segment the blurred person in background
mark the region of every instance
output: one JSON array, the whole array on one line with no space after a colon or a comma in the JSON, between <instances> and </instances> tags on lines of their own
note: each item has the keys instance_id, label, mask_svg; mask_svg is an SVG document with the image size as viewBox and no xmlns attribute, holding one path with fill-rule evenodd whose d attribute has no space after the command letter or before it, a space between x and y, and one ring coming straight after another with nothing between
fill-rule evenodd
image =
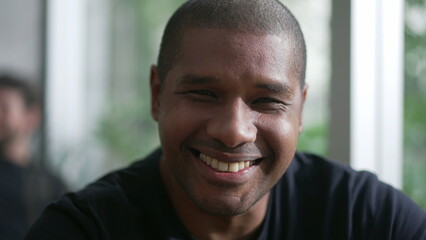
<instances>
[{"instance_id":1,"label":"blurred person in background","mask_svg":"<svg viewBox=\"0 0 426 240\"><path fill-rule=\"evenodd\" d=\"M15 76L0 73L0 239L14 240L15 239L21 239L29 227L39 215L44 207L51 201L60 196L65 190L64 184L56 177L48 171L40 167L36 166L36 161L31 150L31 143L33 134L39 125L41 118L40 100L36 90L31 85Z\"/></svg>"}]
</instances>

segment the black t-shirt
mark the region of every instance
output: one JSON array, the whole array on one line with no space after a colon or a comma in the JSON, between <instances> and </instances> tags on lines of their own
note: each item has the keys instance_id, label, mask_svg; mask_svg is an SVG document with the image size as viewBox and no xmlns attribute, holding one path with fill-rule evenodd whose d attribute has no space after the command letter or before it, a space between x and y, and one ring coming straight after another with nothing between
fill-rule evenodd
<instances>
[{"instance_id":1,"label":"black t-shirt","mask_svg":"<svg viewBox=\"0 0 426 240\"><path fill-rule=\"evenodd\" d=\"M426 239L426 213L403 194L389 186L378 181L374 175L366 172L356 172L349 168L326 160L314 155L297 153L289 168L277 184L271 191L268 208L258 239L264 240L276 239L299 240L307 239L342 240L346 239L357 240L383 240L390 239L421 240ZM67 195L47 208L28 234L26 239L155 239L192 239L176 215L166 194L159 174L159 159L162 151L158 150L143 161L140 161L125 169L111 173L77 193Z\"/></svg>"},{"instance_id":2,"label":"black t-shirt","mask_svg":"<svg viewBox=\"0 0 426 240\"><path fill-rule=\"evenodd\" d=\"M65 192L65 188L61 181L49 172L33 165L24 168L14 164L0 156L0 240L9 240L22 239L30 226L39 216L45 207L52 201L56 199Z\"/></svg>"}]
</instances>

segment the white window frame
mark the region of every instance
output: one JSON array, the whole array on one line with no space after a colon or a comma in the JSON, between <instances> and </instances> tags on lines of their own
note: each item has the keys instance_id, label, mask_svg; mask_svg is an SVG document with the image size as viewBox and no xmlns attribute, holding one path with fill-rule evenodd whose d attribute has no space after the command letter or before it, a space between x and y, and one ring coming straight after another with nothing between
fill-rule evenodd
<instances>
[{"instance_id":1,"label":"white window frame","mask_svg":"<svg viewBox=\"0 0 426 240\"><path fill-rule=\"evenodd\" d=\"M402 136L403 120L403 17L404 2L400 0L355 0L349 1L333 0L333 14L339 15L338 11L344 8L350 16L346 21L350 31L346 31L342 26L334 27L333 39L345 38L350 40L350 44L336 44L334 52L347 52L346 49L340 47L350 46L350 52L345 55L334 54L333 68L339 69L348 64L350 68L349 73L339 73L332 77L331 108L331 121L330 128L337 126L341 129L349 129L349 131L331 129L330 134L330 153L332 158L349 163L357 170L367 170L377 174L379 178L397 188L402 188L403 134ZM341 148L333 149L333 146L339 146L343 142L349 143L349 148ZM347 83L341 84L345 77L351 80ZM344 86L338 89L332 85ZM349 111L345 111L345 107L349 107ZM342 19L336 19L333 21L342 21ZM346 35L350 33L350 38ZM334 91L343 91L338 93Z\"/></svg>"},{"instance_id":2,"label":"white window frame","mask_svg":"<svg viewBox=\"0 0 426 240\"><path fill-rule=\"evenodd\" d=\"M104 171L103 166L105 154L101 147L93 139L93 133L96 129L97 121L102 112L105 100L108 80L108 52L109 44L107 36L109 36L109 12L110 2L103 0L49 0L47 7L48 16L47 21L48 29L47 38L48 42L46 71L47 75L46 85L47 99L46 103L47 119L47 151L52 164L61 172L68 184L73 188L78 189Z\"/></svg>"},{"instance_id":3,"label":"white window frame","mask_svg":"<svg viewBox=\"0 0 426 240\"><path fill-rule=\"evenodd\" d=\"M377 0L373 1L361 0L353 0L352 5L352 17L351 78L351 165L356 169L364 169L374 172L384 181L398 188L402 187L402 149L403 105L403 6L403 0Z\"/></svg>"}]
</instances>

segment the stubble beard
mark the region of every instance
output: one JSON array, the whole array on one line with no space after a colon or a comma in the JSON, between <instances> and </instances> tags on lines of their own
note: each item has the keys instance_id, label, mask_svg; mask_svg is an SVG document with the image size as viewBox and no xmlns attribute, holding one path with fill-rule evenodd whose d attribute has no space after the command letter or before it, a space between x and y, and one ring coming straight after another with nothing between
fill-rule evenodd
<instances>
[{"instance_id":1,"label":"stubble beard","mask_svg":"<svg viewBox=\"0 0 426 240\"><path fill-rule=\"evenodd\" d=\"M211 215L228 217L240 215L246 213L268 193L270 189L260 192L257 190L250 191L240 196L236 196L231 193L236 192L232 188L226 187L227 189L215 196L211 198L208 196L197 196L196 192L195 187L187 186L189 185L182 182L179 183L194 206L201 211ZM260 186L255 188L260 189Z\"/></svg>"}]
</instances>

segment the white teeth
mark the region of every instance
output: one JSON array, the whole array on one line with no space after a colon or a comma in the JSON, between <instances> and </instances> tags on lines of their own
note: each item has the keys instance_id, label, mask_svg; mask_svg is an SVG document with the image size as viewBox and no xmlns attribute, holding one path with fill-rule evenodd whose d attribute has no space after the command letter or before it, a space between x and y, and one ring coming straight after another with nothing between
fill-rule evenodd
<instances>
[{"instance_id":1,"label":"white teeth","mask_svg":"<svg viewBox=\"0 0 426 240\"><path fill-rule=\"evenodd\" d=\"M211 167L217 169L218 169L218 160L217 159L213 159L211 163Z\"/></svg>"},{"instance_id":2,"label":"white teeth","mask_svg":"<svg viewBox=\"0 0 426 240\"><path fill-rule=\"evenodd\" d=\"M239 163L235 162L233 163L229 163L228 171L231 172L238 172L239 170Z\"/></svg>"},{"instance_id":3,"label":"white teeth","mask_svg":"<svg viewBox=\"0 0 426 240\"><path fill-rule=\"evenodd\" d=\"M244 169L245 167L245 163L243 162L238 162L238 168L240 169Z\"/></svg>"},{"instance_id":4,"label":"white teeth","mask_svg":"<svg viewBox=\"0 0 426 240\"><path fill-rule=\"evenodd\" d=\"M218 160L201 153L200 152L199 158L208 165L215 169L219 171L226 172L237 172L250 166L255 162L253 161L236 162L232 163L222 162Z\"/></svg>"},{"instance_id":5,"label":"white teeth","mask_svg":"<svg viewBox=\"0 0 426 240\"><path fill-rule=\"evenodd\" d=\"M244 164L244 168L246 168L250 166L250 162L249 161L245 161Z\"/></svg>"},{"instance_id":6,"label":"white teeth","mask_svg":"<svg viewBox=\"0 0 426 240\"><path fill-rule=\"evenodd\" d=\"M225 171L223 172L228 171L228 163L223 162L219 161L219 163L218 170L221 171Z\"/></svg>"}]
</instances>

